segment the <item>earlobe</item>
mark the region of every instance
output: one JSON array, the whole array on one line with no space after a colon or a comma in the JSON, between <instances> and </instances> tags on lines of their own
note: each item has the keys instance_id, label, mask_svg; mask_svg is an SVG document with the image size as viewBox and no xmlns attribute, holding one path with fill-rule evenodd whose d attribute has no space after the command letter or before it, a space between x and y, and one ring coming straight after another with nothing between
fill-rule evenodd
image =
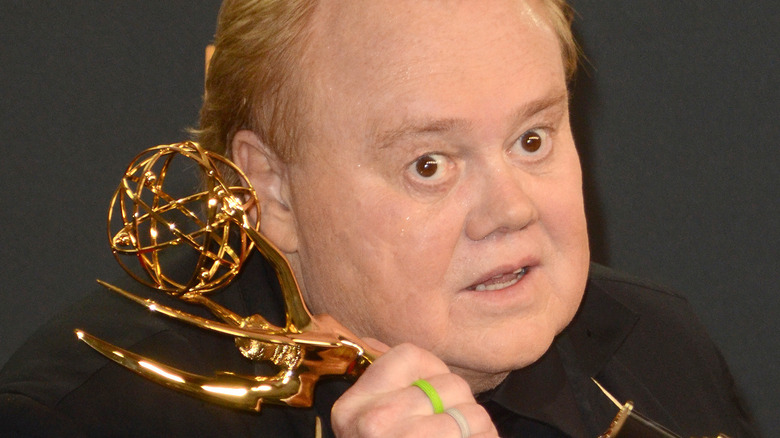
<instances>
[{"instance_id":1,"label":"earlobe","mask_svg":"<svg viewBox=\"0 0 780 438\"><path fill-rule=\"evenodd\" d=\"M243 130L236 133L231 141L232 159L236 165L244 171L256 191L260 205L260 218L255 218L253 214L251 219L260 221L260 232L264 235L285 254L296 253L298 242L293 211L290 207L287 164L253 132L248 130Z\"/></svg>"}]
</instances>

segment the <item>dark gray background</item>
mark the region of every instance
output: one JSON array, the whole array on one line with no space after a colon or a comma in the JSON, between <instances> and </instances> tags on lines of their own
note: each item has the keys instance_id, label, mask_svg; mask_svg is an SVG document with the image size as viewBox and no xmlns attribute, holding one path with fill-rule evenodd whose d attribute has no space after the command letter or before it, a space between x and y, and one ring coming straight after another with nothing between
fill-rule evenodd
<instances>
[{"instance_id":1,"label":"dark gray background","mask_svg":"<svg viewBox=\"0 0 780 438\"><path fill-rule=\"evenodd\" d=\"M654 0L577 0L573 2L579 13L577 31L589 59L576 84L573 120L582 153L594 259L672 287L688 297L726 357L765 434L780 432L780 393L779 254L779 99L780 1L693 0L661 2ZM0 365L46 318L94 289L94 279L115 277L121 271L110 259L105 230L105 217L109 199L127 163L142 148L186 139L185 128L195 125L202 91L203 50L213 33L218 1L115 2L91 1L1 1L0 6L0 197L0 334Z\"/></svg>"}]
</instances>

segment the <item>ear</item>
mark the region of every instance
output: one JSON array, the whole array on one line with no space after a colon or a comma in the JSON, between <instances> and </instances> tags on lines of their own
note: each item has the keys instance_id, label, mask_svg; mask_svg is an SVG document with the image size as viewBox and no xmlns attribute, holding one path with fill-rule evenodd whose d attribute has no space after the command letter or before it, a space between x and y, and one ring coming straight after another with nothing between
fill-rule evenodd
<instances>
[{"instance_id":1,"label":"ear","mask_svg":"<svg viewBox=\"0 0 780 438\"><path fill-rule=\"evenodd\" d=\"M297 251L298 243L294 217L289 201L288 165L284 162L254 133L248 130L241 130L235 134L231 143L232 159L236 165L244 171L256 191L260 205L260 232L265 236L284 253L289 254ZM259 220L252 214L251 219Z\"/></svg>"}]
</instances>

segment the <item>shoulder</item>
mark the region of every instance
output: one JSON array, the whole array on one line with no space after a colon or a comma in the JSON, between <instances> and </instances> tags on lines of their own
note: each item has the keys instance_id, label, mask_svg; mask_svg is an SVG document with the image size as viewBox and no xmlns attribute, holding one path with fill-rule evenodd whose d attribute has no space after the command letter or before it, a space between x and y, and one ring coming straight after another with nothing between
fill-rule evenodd
<instances>
[{"instance_id":1,"label":"shoulder","mask_svg":"<svg viewBox=\"0 0 780 438\"><path fill-rule=\"evenodd\" d=\"M603 266L594 264L591 268L588 284L581 310L583 323L594 325L604 321L621 321L622 341L616 351L626 356L641 356L653 354L661 359L660 355L679 355L679 360L684 361L696 348L707 352L707 356L719 356L717 350L699 321L687 299L678 293L661 286Z\"/></svg>"},{"instance_id":2,"label":"shoulder","mask_svg":"<svg viewBox=\"0 0 780 438\"><path fill-rule=\"evenodd\" d=\"M582 308L584 318L579 322L579 327L599 327L604 340L610 339L610 352L594 376L622 401L633 400L639 410L677 430L692 435L724 433L735 436L750 436L750 421L728 368L718 348L710 338L687 299L680 294L658 285L599 265L592 265L588 285Z\"/></svg>"},{"instance_id":3,"label":"shoulder","mask_svg":"<svg viewBox=\"0 0 780 438\"><path fill-rule=\"evenodd\" d=\"M43 326L14 355L0 373L0 436L99 436L136 435L251 436L259 430L273 431L274 436L310 436L313 429L315 411L303 409L285 409L264 405L261 413L239 411L205 402L151 382L107 359L76 338L74 330L81 329L110 343L185 371L207 376L224 371L254 376L259 371L255 363L244 358L235 346L232 338L205 331L149 311L143 307L107 290L100 288L84 300L63 312ZM135 291L139 289L136 284L119 282L118 286ZM166 301L158 294L152 297L157 301ZM199 314L200 309L186 309Z\"/></svg>"},{"instance_id":4,"label":"shoulder","mask_svg":"<svg viewBox=\"0 0 780 438\"><path fill-rule=\"evenodd\" d=\"M597 287L604 290L615 298L635 306L644 304L649 305L667 303L673 305L687 306L688 302L682 295L656 283L598 264L592 263L590 267L588 279L588 288Z\"/></svg>"},{"instance_id":5,"label":"shoulder","mask_svg":"<svg viewBox=\"0 0 780 438\"><path fill-rule=\"evenodd\" d=\"M590 270L588 284L583 304L584 308L595 303L597 307L604 307L604 301L613 301L621 307L620 312L633 315L636 319L634 331L648 330L647 335L662 338L664 333L671 333L698 338L709 342L709 337L695 314L693 307L685 296L664 286L597 264L592 264ZM597 313L602 309L595 309Z\"/></svg>"},{"instance_id":6,"label":"shoulder","mask_svg":"<svg viewBox=\"0 0 780 438\"><path fill-rule=\"evenodd\" d=\"M117 365L78 340L74 330L83 330L113 344L144 354L166 349L165 360L177 355L183 360L193 360L196 356L188 341L171 322L149 314L145 309L105 290L96 290L92 295L56 316L44 325L13 355L0 373L0 413L2 433L37 436L61 433L65 436L94 435L111 435L122 422L134 421L135 430L142 428L149 419L141 417L131 419L134 414L146 409L177 415L183 413L174 405L170 407L171 397L167 394L158 392L132 372ZM127 420L121 420L118 412L125 412Z\"/></svg>"}]
</instances>

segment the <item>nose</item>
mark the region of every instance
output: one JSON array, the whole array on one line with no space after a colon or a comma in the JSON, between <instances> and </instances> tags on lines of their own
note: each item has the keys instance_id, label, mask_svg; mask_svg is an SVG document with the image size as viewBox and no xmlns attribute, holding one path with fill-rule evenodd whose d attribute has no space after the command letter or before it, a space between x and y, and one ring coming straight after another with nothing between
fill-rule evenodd
<instances>
[{"instance_id":1,"label":"nose","mask_svg":"<svg viewBox=\"0 0 780 438\"><path fill-rule=\"evenodd\" d=\"M529 195L529 184L533 184L532 178L516 168L508 165L486 169L480 177L474 195L476 199L471 210L467 216L465 230L467 238L477 241L490 237L511 233L523 229L538 220L539 215L533 197Z\"/></svg>"}]
</instances>

